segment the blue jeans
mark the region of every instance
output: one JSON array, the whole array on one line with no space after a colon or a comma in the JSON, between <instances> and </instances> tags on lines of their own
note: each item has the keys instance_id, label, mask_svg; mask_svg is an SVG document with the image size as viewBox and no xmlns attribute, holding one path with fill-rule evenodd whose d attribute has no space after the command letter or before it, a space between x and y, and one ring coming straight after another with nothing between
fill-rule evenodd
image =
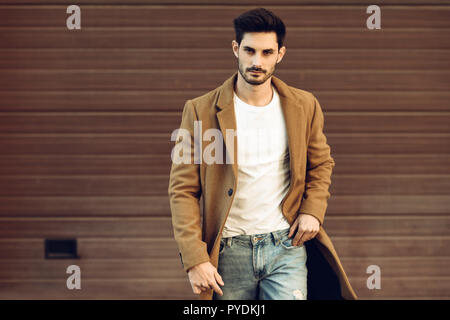
<instances>
[{"instance_id":1,"label":"blue jeans","mask_svg":"<svg viewBox=\"0 0 450 320\"><path fill-rule=\"evenodd\" d=\"M223 292L223 297L213 292L213 300L306 300L307 294L307 271L306 262L307 258L305 246L292 246L292 237L288 239L289 228L264 234L242 235L221 239L219 254L218 271L224 282L224 286L220 286Z\"/></svg>"}]
</instances>

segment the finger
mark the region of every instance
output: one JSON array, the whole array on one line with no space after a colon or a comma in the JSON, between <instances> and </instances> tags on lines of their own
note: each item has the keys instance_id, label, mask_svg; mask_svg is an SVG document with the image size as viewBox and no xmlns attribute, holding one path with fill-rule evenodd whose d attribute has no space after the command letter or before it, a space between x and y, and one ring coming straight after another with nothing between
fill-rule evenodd
<instances>
[{"instance_id":1,"label":"finger","mask_svg":"<svg viewBox=\"0 0 450 320\"><path fill-rule=\"evenodd\" d=\"M202 292L209 290L211 287L209 285L205 284L201 284L199 287L201 291L204 291Z\"/></svg>"},{"instance_id":2,"label":"finger","mask_svg":"<svg viewBox=\"0 0 450 320\"><path fill-rule=\"evenodd\" d=\"M312 233L308 231L304 232L302 236L299 240L298 242L298 246L304 245L303 244L304 242L309 240Z\"/></svg>"},{"instance_id":3,"label":"finger","mask_svg":"<svg viewBox=\"0 0 450 320\"><path fill-rule=\"evenodd\" d=\"M221 285L224 286L224 283L222 278L218 272L216 271L214 274L217 282Z\"/></svg>"},{"instance_id":4,"label":"finger","mask_svg":"<svg viewBox=\"0 0 450 320\"><path fill-rule=\"evenodd\" d=\"M218 294L222 296L223 294L222 290L220 288L216 282L215 279L213 279L210 284L213 290L218 293Z\"/></svg>"},{"instance_id":5,"label":"finger","mask_svg":"<svg viewBox=\"0 0 450 320\"><path fill-rule=\"evenodd\" d=\"M200 294L201 292L201 291L198 287L194 286L193 289L194 294Z\"/></svg>"},{"instance_id":6,"label":"finger","mask_svg":"<svg viewBox=\"0 0 450 320\"><path fill-rule=\"evenodd\" d=\"M292 241L293 246L294 245L296 245L300 242L299 241L302 237L305 231L300 229L300 227L295 237Z\"/></svg>"},{"instance_id":7,"label":"finger","mask_svg":"<svg viewBox=\"0 0 450 320\"><path fill-rule=\"evenodd\" d=\"M288 236L289 239L295 232L297 227L298 222L297 224L297 220L296 219L290 229Z\"/></svg>"}]
</instances>

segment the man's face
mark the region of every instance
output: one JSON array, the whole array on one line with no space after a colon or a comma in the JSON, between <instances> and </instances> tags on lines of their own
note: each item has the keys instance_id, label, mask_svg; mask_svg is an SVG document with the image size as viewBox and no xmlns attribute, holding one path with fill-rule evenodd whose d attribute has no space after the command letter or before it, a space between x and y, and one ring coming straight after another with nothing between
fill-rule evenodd
<instances>
[{"instance_id":1,"label":"man's face","mask_svg":"<svg viewBox=\"0 0 450 320\"><path fill-rule=\"evenodd\" d=\"M285 47L284 46L278 51L277 37L275 32L253 32L251 33L245 33L239 46L236 41L233 40L233 50L238 60L238 66L239 72L246 82L252 85L261 85L274 74L276 64L281 61L285 51Z\"/></svg>"}]
</instances>

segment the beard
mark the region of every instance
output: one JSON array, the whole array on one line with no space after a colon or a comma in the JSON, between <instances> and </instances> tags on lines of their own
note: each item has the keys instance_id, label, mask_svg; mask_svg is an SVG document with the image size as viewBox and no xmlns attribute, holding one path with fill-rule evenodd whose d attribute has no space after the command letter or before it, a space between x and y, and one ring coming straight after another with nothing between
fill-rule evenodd
<instances>
[{"instance_id":1,"label":"beard","mask_svg":"<svg viewBox=\"0 0 450 320\"><path fill-rule=\"evenodd\" d=\"M275 64L268 72L267 70L259 69L248 68L246 71L244 67L241 63L239 59L238 60L238 68L239 72L243 78L248 84L255 85L260 85L266 82L266 80L270 78L273 74L275 70ZM261 73L256 77L255 77L248 71L259 71L263 72Z\"/></svg>"}]
</instances>

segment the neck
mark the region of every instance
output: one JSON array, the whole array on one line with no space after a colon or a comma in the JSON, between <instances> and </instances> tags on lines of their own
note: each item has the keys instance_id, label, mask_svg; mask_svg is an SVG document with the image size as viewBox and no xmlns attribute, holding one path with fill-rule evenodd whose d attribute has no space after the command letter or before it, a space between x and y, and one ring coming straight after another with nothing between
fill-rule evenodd
<instances>
[{"instance_id":1,"label":"neck","mask_svg":"<svg viewBox=\"0 0 450 320\"><path fill-rule=\"evenodd\" d=\"M264 106L268 104L272 100L273 92L271 85L271 77L266 80L263 84L259 85L252 85L246 82L239 71L238 76L236 82L234 90L239 98L246 103L255 106Z\"/></svg>"}]
</instances>

